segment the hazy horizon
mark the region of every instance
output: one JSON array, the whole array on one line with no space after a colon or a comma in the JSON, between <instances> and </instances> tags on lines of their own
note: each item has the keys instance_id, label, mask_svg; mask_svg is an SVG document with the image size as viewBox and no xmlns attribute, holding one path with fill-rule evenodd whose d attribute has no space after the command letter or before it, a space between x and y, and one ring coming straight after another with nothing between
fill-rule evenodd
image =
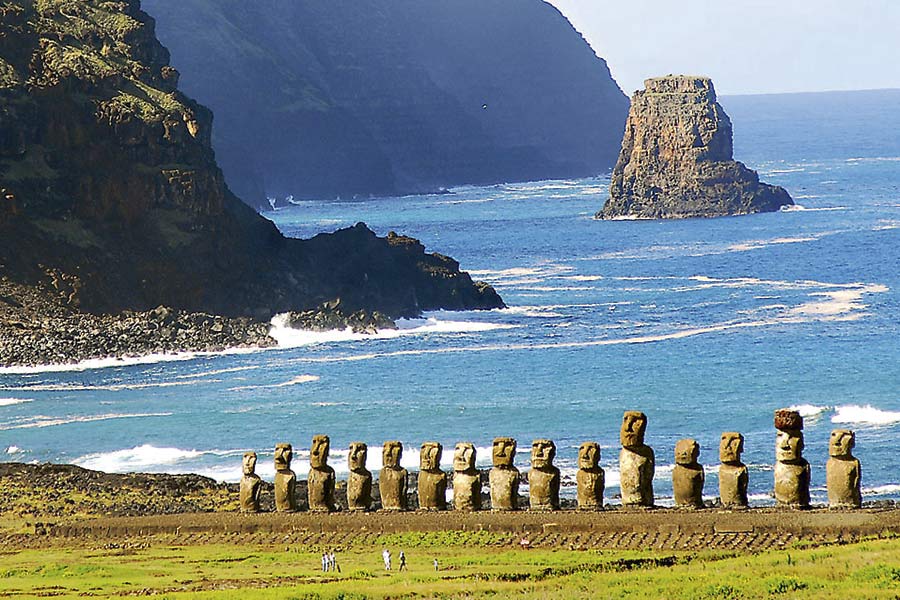
<instances>
[{"instance_id":1,"label":"hazy horizon","mask_svg":"<svg viewBox=\"0 0 900 600\"><path fill-rule=\"evenodd\" d=\"M900 70L893 64L900 51L900 3L892 0L860 0L852 5L841 0L751 0L741 4L693 0L673 3L669 0L634 0L629 4L602 0L546 0L560 10L608 64L613 76L627 95L642 87L646 78L673 73L710 75L721 95L739 95L891 89L900 89Z\"/></svg>"}]
</instances>

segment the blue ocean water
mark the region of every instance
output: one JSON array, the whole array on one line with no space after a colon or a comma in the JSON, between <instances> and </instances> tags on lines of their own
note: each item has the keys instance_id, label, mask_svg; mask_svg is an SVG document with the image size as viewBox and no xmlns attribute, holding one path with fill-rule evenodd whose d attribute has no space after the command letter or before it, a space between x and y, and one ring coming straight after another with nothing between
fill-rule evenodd
<instances>
[{"instance_id":1,"label":"blue ocean water","mask_svg":"<svg viewBox=\"0 0 900 600\"><path fill-rule=\"evenodd\" d=\"M455 256L466 270L495 285L511 308L499 312L433 313L374 338L344 334L312 334L276 328L280 349L127 364L59 371L0 370L0 448L6 460L70 462L109 471L197 472L228 480L240 478L240 454L250 448L260 453L260 474L270 478L273 444L288 440L298 449L295 470L302 476L312 434L330 434L334 468L345 473L347 443L359 439L374 447L391 438L405 442L404 464L417 467L417 445L433 439L444 443L447 466L456 441L473 441L480 449L479 464L489 465L491 438L505 434L519 439L519 467L526 470L531 439L547 437L557 441L559 466L572 478L578 444L591 439L601 443L610 499L617 493L618 430L623 409L643 410L649 417L647 440L657 453L656 494L667 503L675 441L696 437L707 472L706 494L717 495L718 438L723 430L744 432L753 503L769 504L774 456L773 410L794 405L806 415L806 455L813 468L813 501L823 502L828 437L832 427L855 429L866 500L900 497L900 209L900 91L723 98L734 123L736 155L769 182L785 186L800 206L780 213L710 220L601 222L591 219L606 197L609 178L459 188L451 194L336 202L302 201L270 215L286 235L307 236L364 221L383 235L392 229L420 238L430 250ZM372 448L369 468L380 468L380 452Z\"/></svg>"}]
</instances>

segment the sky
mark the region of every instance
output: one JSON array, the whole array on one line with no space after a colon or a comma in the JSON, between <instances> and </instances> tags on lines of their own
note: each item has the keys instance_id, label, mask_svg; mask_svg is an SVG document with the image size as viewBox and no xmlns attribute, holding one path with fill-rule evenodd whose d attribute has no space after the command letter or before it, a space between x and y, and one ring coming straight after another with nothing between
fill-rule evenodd
<instances>
[{"instance_id":1,"label":"sky","mask_svg":"<svg viewBox=\"0 0 900 600\"><path fill-rule=\"evenodd\" d=\"M626 94L643 87L643 79L673 73L711 76L720 95L888 88L900 88L900 0L547 0L563 12L609 66L615 79Z\"/></svg>"}]
</instances>

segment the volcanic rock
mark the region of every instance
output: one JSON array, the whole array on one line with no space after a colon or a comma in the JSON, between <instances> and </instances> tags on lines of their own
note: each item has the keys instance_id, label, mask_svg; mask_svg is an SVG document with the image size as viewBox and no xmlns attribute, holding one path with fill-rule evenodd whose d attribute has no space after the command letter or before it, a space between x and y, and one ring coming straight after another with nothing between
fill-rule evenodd
<instances>
[{"instance_id":1,"label":"volcanic rock","mask_svg":"<svg viewBox=\"0 0 900 600\"><path fill-rule=\"evenodd\" d=\"M645 80L645 89L634 94L619 158L612 176L609 199L596 217L604 219L627 218L647 219L709 217L776 211L782 206L794 204L784 188L761 183L756 172L733 159L732 123L717 99L712 81L708 77L670 76Z\"/></svg>"}]
</instances>

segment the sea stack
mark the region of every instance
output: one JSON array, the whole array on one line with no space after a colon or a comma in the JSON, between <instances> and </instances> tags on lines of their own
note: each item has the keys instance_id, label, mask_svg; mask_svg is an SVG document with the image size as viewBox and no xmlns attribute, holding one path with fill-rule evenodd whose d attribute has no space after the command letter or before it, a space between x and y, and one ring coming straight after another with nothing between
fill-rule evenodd
<instances>
[{"instance_id":1,"label":"sea stack","mask_svg":"<svg viewBox=\"0 0 900 600\"><path fill-rule=\"evenodd\" d=\"M612 175L609 198L597 218L664 219L725 216L777 211L780 207L794 203L784 188L761 183L758 174L733 158L732 122L717 100L713 82L707 77L669 75L645 80L645 89L634 94L618 161Z\"/></svg>"}]
</instances>

